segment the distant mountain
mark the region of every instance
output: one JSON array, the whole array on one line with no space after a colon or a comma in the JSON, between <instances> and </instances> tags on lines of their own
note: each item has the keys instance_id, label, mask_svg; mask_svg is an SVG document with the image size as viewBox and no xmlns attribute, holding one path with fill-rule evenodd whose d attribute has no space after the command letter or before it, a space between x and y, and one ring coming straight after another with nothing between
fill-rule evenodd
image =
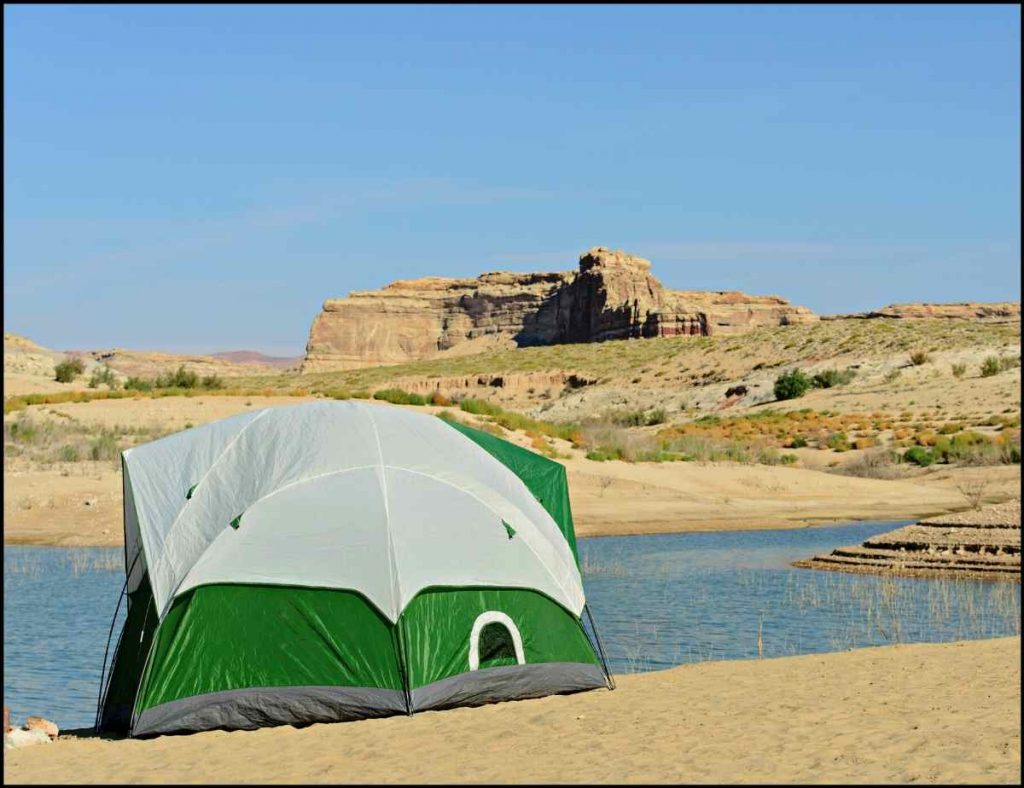
<instances>
[{"instance_id":1,"label":"distant mountain","mask_svg":"<svg viewBox=\"0 0 1024 788\"><path fill-rule=\"evenodd\" d=\"M239 364L255 363L284 368L296 366L302 361L303 356L287 357L270 356L256 351L239 350L237 351L227 351L207 354L211 357Z\"/></svg>"}]
</instances>

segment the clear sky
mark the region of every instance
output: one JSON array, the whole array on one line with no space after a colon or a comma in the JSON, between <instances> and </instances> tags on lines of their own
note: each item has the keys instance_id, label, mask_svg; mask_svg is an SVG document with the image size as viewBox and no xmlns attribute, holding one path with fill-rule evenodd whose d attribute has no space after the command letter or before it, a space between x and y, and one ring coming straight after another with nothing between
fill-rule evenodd
<instances>
[{"instance_id":1,"label":"clear sky","mask_svg":"<svg viewBox=\"0 0 1024 788\"><path fill-rule=\"evenodd\" d=\"M488 270L569 270L593 244L625 249L653 260L654 272L667 287L777 294L826 314L908 301L1020 300L1020 9L1016 6L100 6L8 6L4 8L4 328L58 349L121 347L197 352L246 348L284 356L302 353L310 323L325 299L422 275L472 276Z\"/></svg>"}]
</instances>

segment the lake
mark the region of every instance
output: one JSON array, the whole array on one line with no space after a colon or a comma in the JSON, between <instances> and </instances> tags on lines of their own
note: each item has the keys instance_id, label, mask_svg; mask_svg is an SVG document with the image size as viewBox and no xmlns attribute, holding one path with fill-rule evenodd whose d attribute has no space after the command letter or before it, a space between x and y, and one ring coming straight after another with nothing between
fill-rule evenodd
<instances>
[{"instance_id":1,"label":"lake","mask_svg":"<svg viewBox=\"0 0 1024 788\"><path fill-rule=\"evenodd\" d=\"M583 538L578 541L585 589L613 673L661 669L684 663L707 660L756 658L767 657L826 652L897 642L933 642L1020 634L1020 587L1017 583L886 577L795 569L788 562L856 543L905 523L877 522L818 528ZM4 701L19 722L29 713L48 717L66 729L93 725L101 669L111 618L124 580L121 548L53 548L4 546Z\"/></svg>"}]
</instances>

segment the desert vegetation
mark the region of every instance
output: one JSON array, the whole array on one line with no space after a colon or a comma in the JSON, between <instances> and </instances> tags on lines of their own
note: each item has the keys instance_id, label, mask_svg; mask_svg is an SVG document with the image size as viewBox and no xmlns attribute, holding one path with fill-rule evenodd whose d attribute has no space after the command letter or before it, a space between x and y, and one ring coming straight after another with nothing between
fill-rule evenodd
<instances>
[{"instance_id":1,"label":"desert vegetation","mask_svg":"<svg viewBox=\"0 0 1024 788\"><path fill-rule=\"evenodd\" d=\"M160 437L167 432L158 427L132 427L126 426L98 427L63 418L42 418L22 412L15 417L4 422L4 450L5 462L16 458L44 467L62 463L72 463L88 461L118 461L121 451L134 445Z\"/></svg>"},{"instance_id":2,"label":"desert vegetation","mask_svg":"<svg viewBox=\"0 0 1024 788\"><path fill-rule=\"evenodd\" d=\"M70 383L83 373L85 369L85 365L82 359L77 357L73 357L64 360L55 365L55 381L63 383Z\"/></svg>"}]
</instances>

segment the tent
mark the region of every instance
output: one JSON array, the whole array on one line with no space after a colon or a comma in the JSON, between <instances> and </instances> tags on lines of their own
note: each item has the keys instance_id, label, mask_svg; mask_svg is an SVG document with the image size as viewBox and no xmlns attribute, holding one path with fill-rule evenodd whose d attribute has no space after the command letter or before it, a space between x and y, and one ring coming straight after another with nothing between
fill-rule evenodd
<instances>
[{"instance_id":1,"label":"tent","mask_svg":"<svg viewBox=\"0 0 1024 788\"><path fill-rule=\"evenodd\" d=\"M572 692L613 685L585 605L564 466L485 432L404 408L350 401L319 401L249 412L183 431L122 452L127 613L108 671L105 655L96 725L98 730L135 736L346 720Z\"/></svg>"}]
</instances>

